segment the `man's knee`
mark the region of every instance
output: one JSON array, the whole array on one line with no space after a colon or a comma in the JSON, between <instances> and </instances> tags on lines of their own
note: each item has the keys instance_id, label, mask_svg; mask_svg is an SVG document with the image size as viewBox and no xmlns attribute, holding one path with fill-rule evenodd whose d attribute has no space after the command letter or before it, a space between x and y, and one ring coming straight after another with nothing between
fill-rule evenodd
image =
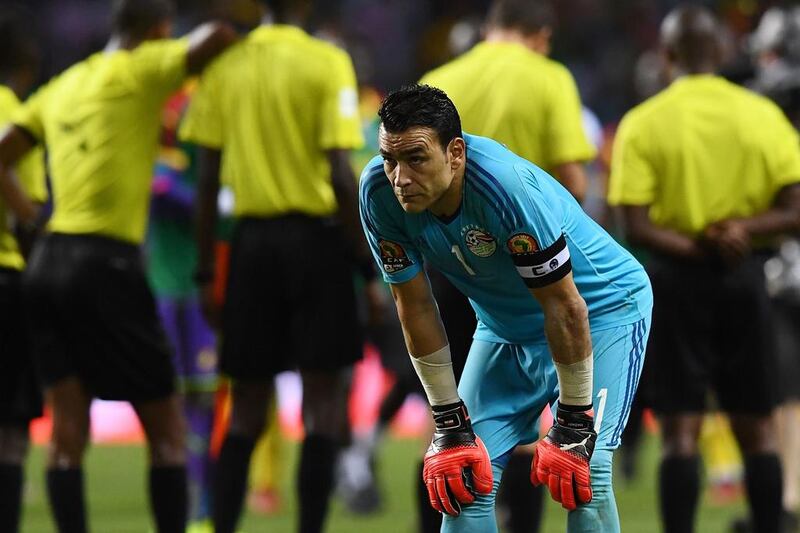
<instances>
[{"instance_id":1,"label":"man's knee","mask_svg":"<svg viewBox=\"0 0 800 533\"><path fill-rule=\"evenodd\" d=\"M458 517L443 515L442 533L490 533L497 532L497 526L495 512L496 497L503 471L508 459L507 455L492 462L493 480L493 485L491 493L477 495L474 502L462 505L462 510Z\"/></svg>"},{"instance_id":2,"label":"man's knee","mask_svg":"<svg viewBox=\"0 0 800 533\"><path fill-rule=\"evenodd\" d=\"M272 392L272 386L268 383L240 383L233 383L232 394L232 404L230 424L230 433L241 435L257 439L263 431L266 424L267 410Z\"/></svg>"},{"instance_id":3,"label":"man's knee","mask_svg":"<svg viewBox=\"0 0 800 533\"><path fill-rule=\"evenodd\" d=\"M567 530L570 533L614 533L620 530L618 514L613 490L612 475L612 461L613 453L609 450L597 450L592 457L590 468L592 491L592 502L580 506L575 510L568 513Z\"/></svg>"},{"instance_id":4,"label":"man's knee","mask_svg":"<svg viewBox=\"0 0 800 533\"><path fill-rule=\"evenodd\" d=\"M27 427L21 426L0 426L0 463L5 464L22 464L28 449L29 440Z\"/></svg>"}]
</instances>

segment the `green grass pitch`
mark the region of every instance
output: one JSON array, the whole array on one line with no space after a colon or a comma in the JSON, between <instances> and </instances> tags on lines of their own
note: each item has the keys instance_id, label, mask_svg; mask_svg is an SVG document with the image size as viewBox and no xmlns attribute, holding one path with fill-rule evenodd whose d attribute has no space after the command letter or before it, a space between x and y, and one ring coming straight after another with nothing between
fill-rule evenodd
<instances>
[{"instance_id":1,"label":"green grass pitch","mask_svg":"<svg viewBox=\"0 0 800 533\"><path fill-rule=\"evenodd\" d=\"M88 452L86 479L92 531L100 533L143 533L152 531L146 501L145 449L137 446L95 446ZM416 460L422 449L422 442L413 440L390 440L383 446L379 463L379 474L384 496L382 512L368 518L349 515L338 502L334 502L327 529L327 533L411 533L415 531L415 510L412 499L412 484L416 475ZM616 491L623 533L659 533L655 472L657 468L658 452L657 437L650 436L645 439L640 465L640 476L635 482L628 484L616 481ZM32 450L28 463L22 533L50 533L54 530L46 504L43 470L44 448L37 447ZM286 444L285 449L285 482L283 511L270 519L248 514L240 527L243 533L293 533L295 509L293 474L297 453L295 444ZM727 532L730 521L746 512L742 500L728 507L713 507L704 499L700 507L697 531L708 533ZM565 528L565 514L561 508L551 502L547 507L542 533L564 532Z\"/></svg>"}]
</instances>

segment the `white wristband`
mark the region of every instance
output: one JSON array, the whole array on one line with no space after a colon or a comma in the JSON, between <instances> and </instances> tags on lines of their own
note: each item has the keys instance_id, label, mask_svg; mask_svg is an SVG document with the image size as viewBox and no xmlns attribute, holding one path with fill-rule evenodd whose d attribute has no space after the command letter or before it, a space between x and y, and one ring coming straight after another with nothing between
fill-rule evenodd
<instances>
[{"instance_id":1,"label":"white wristband","mask_svg":"<svg viewBox=\"0 0 800 533\"><path fill-rule=\"evenodd\" d=\"M438 405L446 405L458 402L459 398L453 370L449 344L434 352L425 356L417 357L411 355L411 360L431 406Z\"/></svg>"},{"instance_id":2,"label":"white wristband","mask_svg":"<svg viewBox=\"0 0 800 533\"><path fill-rule=\"evenodd\" d=\"M573 406L581 406L592 405L593 395L593 352L588 357L578 362L570 364L563 364L554 362L558 378L560 392L559 399L560 403Z\"/></svg>"}]
</instances>

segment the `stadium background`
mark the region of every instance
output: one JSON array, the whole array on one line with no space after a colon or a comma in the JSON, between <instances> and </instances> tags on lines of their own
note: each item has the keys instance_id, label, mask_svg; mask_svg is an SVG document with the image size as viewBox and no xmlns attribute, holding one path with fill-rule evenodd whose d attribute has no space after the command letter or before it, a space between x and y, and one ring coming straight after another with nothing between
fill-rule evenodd
<instances>
[{"instance_id":1,"label":"stadium background","mask_svg":"<svg viewBox=\"0 0 800 533\"><path fill-rule=\"evenodd\" d=\"M316 0L310 29L319 36L335 41L352 53L367 112L374 109L379 93L417 79L425 72L470 47L479 38L480 24L490 0ZM575 77L585 105L596 114L601 158L606 160L615 124L629 108L659 89L657 44L659 23L665 13L680 2L669 0L560 0L555 3L559 21L554 37L552 57L566 64ZM127 406L100 401L92 407L94 447L88 458L88 500L95 531L148 531L144 488L145 455L134 415ZM414 463L423 446L420 435L424 430L427 414L422 399L411 400L406 404L394 424L393 437L383 449L378 468L385 501L382 512L366 518L350 515L337 505L329 522L328 531L413 531L414 520L412 499ZM107 39L110 1L104 0L26 0L19 3L34 16L43 54L41 82L102 47ZM265 518L248 515L242 531L292 531L294 511L292 472L296 456L293 443L302 429L299 423L299 388L296 375L286 374L279 379L281 427L288 443L284 447L284 503L278 514ZM652 435L645 441L639 478L617 485L623 530L639 532L658 531L655 476L658 442ZM748 37L766 8L789 3L749 0L724 0L715 2L698 2L713 8L725 23L728 77L743 79L748 73L747 49ZM368 348L365 359L356 370L351 414L356 432L374 422L379 400L392 378L382 372L376 355ZM42 442L46 442L49 424L45 418L34 424L34 439L38 444L29 461L23 525L26 532L52 531L42 478ZM709 492L703 501L697 531L726 531L732 517L744 513L743 502L737 493L725 498ZM176 32L181 33L199 21L207 19L220 9L212 0L180 0ZM223 2L244 29L257 21L246 1ZM563 530L562 511L550 502L542 532Z\"/></svg>"}]
</instances>

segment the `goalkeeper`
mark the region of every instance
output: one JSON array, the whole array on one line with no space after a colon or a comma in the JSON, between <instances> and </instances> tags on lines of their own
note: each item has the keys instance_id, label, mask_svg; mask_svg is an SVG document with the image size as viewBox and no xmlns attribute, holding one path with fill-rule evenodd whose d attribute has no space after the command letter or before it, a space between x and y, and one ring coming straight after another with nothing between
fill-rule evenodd
<instances>
[{"instance_id":1,"label":"goalkeeper","mask_svg":"<svg viewBox=\"0 0 800 533\"><path fill-rule=\"evenodd\" d=\"M568 531L620 531L611 481L612 454L620 439L637 386L649 330L652 300L649 280L638 262L587 216L567 190L548 174L491 139L463 133L457 109L443 91L419 84L389 94L378 113L382 121L378 136L381 155L367 164L360 181L361 220L374 255L392 289L411 358L432 407L436 430L422 470L432 506L445 514L442 532L497 532L494 514L495 494L513 447L536 440L536 421L545 403L555 406L555 425L537 445L531 472L532 483L546 485L554 499L568 509ZM440 271L469 298L479 322L457 391L448 343L422 263Z\"/></svg>"}]
</instances>

